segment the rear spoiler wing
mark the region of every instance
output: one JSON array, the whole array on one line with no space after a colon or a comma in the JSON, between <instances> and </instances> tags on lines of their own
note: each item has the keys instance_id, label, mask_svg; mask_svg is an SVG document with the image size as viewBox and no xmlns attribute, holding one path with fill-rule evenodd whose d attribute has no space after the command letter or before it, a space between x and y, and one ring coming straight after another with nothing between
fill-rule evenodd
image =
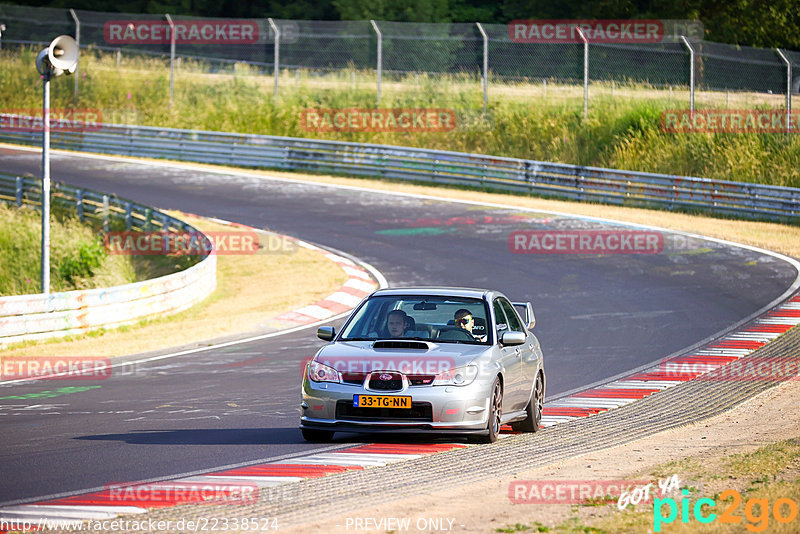
<instances>
[{"instance_id":1,"label":"rear spoiler wing","mask_svg":"<svg viewBox=\"0 0 800 534\"><path fill-rule=\"evenodd\" d=\"M517 309L518 313L522 310L525 313L521 314L527 329L530 330L534 328L536 321L532 305L530 302L512 302L512 305Z\"/></svg>"}]
</instances>

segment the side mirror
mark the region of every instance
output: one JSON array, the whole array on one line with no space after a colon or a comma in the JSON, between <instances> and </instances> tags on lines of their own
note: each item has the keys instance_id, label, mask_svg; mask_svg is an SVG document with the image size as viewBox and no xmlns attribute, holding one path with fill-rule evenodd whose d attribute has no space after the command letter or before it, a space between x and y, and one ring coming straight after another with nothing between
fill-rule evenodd
<instances>
[{"instance_id":1,"label":"side mirror","mask_svg":"<svg viewBox=\"0 0 800 534\"><path fill-rule=\"evenodd\" d=\"M505 346L514 346L524 344L526 340L526 336L524 332L512 331L507 331L502 334L501 339L501 344Z\"/></svg>"},{"instance_id":2,"label":"side mirror","mask_svg":"<svg viewBox=\"0 0 800 534\"><path fill-rule=\"evenodd\" d=\"M317 337L325 341L331 341L335 336L335 328L332 326L320 326L317 331Z\"/></svg>"},{"instance_id":3,"label":"side mirror","mask_svg":"<svg viewBox=\"0 0 800 534\"><path fill-rule=\"evenodd\" d=\"M536 323L536 321L532 305L530 302L512 302L512 305L519 311L520 309L524 311L523 319L528 330L532 330Z\"/></svg>"}]
</instances>

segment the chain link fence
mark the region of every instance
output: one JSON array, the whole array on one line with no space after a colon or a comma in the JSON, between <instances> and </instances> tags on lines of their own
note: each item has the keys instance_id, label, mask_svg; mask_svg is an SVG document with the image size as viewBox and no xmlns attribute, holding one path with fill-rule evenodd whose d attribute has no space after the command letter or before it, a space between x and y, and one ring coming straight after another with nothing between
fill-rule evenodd
<instances>
[{"instance_id":1,"label":"chain link fence","mask_svg":"<svg viewBox=\"0 0 800 534\"><path fill-rule=\"evenodd\" d=\"M373 21L318 21L267 19L209 19L0 5L0 47L43 45L59 34L75 35L82 47L116 54L118 63L131 54L162 59L172 79L182 60L200 62L208 72L233 71L244 63L253 74L272 77L304 73L376 74L378 103L382 78L394 79L425 74L431 76L454 75L476 82L476 91L483 91L485 102L494 83L541 83L546 94L548 82L566 92L564 85L585 86L586 99L628 84L680 92L682 98L697 91L730 93L734 92L785 95L785 101L777 100L773 105L791 107L791 94L800 92L800 52L735 46L698 40L684 41L677 38L650 43L589 42L586 56L583 42L523 42L512 38L509 25L456 23L446 24ZM176 37L175 50L171 50L170 34ZM169 34L170 19L176 30ZM75 82L76 100L80 86ZM276 96L280 83L275 79ZM719 103L710 97L707 103Z\"/></svg>"}]
</instances>

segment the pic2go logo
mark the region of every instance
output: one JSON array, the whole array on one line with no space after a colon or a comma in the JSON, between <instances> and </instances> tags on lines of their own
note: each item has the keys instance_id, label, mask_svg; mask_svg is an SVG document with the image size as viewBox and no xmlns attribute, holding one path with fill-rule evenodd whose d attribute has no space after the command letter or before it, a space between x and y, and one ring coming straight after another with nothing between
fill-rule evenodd
<instances>
[{"instance_id":1,"label":"pic2go logo","mask_svg":"<svg viewBox=\"0 0 800 534\"><path fill-rule=\"evenodd\" d=\"M732 489L723 491L720 495L720 499L726 501L732 497L732 501L719 515L708 510L718 504L711 498L700 498L691 506L688 497L688 490L684 489L682 493L683 497L680 502L681 523L690 523L690 508L694 519L697 523L707 524L716 521L727 524L742 524L742 517L735 514L742 500L740 493ZM748 532L763 532L768 528L770 512L778 523L787 524L796 519L798 515L798 504L790 498L781 498L776 500L771 509L767 498L750 498L745 505L745 517L748 522L745 526ZM679 506L675 499L669 498L654 498L653 518L654 532L661 532L663 524L668 524L673 522L678 518ZM665 506L668 511L666 517L664 513Z\"/></svg>"}]
</instances>

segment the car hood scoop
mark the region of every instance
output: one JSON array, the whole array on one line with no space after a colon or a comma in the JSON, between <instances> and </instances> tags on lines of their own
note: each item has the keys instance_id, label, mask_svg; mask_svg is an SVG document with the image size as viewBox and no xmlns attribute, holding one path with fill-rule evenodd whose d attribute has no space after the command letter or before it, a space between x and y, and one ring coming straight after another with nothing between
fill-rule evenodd
<instances>
[{"instance_id":1,"label":"car hood scoop","mask_svg":"<svg viewBox=\"0 0 800 534\"><path fill-rule=\"evenodd\" d=\"M373 349L406 349L427 350L430 348L428 344L422 341L406 340L378 340L373 345Z\"/></svg>"}]
</instances>

